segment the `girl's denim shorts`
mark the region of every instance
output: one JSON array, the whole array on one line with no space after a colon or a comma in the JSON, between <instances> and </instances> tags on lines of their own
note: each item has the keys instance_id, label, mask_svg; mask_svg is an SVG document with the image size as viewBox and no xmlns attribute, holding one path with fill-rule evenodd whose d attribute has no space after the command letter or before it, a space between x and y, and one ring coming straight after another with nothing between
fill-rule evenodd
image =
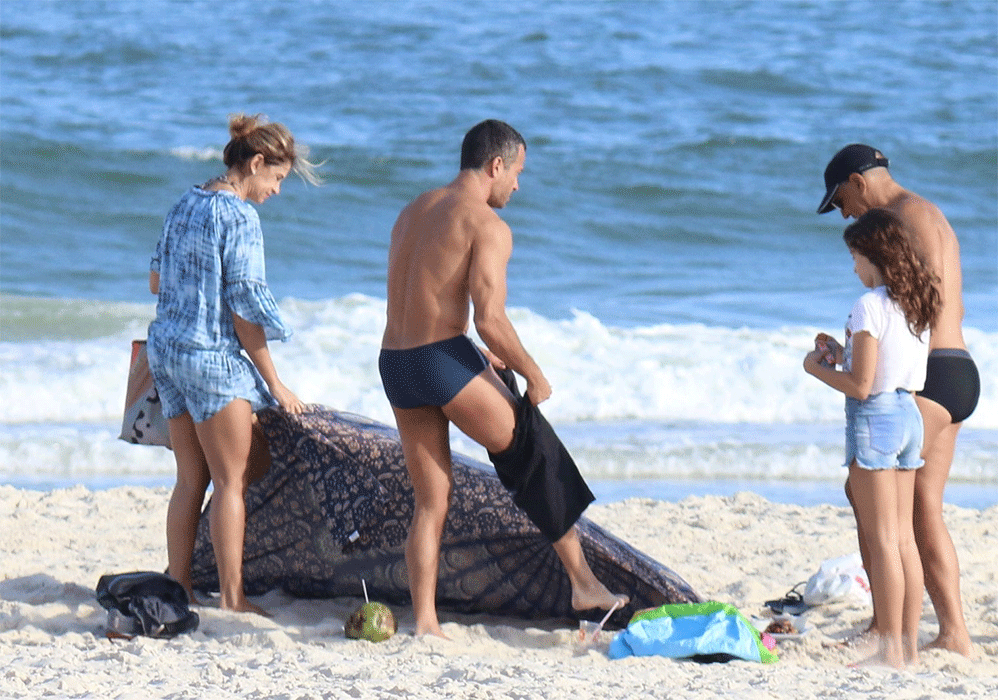
<instances>
[{"instance_id":1,"label":"girl's denim shorts","mask_svg":"<svg viewBox=\"0 0 998 700\"><path fill-rule=\"evenodd\" d=\"M921 467L924 463L921 457L924 431L922 418L911 392L900 390L875 394L862 401L850 397L846 397L846 426L845 467L850 466L854 460L859 467L870 470L897 469L909 470Z\"/></svg>"}]
</instances>

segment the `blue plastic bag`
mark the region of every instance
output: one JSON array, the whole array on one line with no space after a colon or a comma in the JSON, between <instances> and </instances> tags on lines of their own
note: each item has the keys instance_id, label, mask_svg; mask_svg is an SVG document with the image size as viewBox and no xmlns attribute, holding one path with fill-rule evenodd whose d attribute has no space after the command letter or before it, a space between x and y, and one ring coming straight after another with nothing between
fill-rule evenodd
<instances>
[{"instance_id":1,"label":"blue plastic bag","mask_svg":"<svg viewBox=\"0 0 998 700\"><path fill-rule=\"evenodd\" d=\"M672 658L690 658L700 661L723 661L738 659L767 663L777 662L778 656L763 644L758 630L732 605L711 601L697 604L672 604L636 613L627 627L611 643L608 654L612 660L632 656L662 656Z\"/></svg>"}]
</instances>

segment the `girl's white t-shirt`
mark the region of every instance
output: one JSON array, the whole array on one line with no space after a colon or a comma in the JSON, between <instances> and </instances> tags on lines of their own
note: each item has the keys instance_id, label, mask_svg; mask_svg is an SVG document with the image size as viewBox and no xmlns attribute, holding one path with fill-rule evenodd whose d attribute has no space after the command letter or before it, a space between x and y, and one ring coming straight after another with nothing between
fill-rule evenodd
<instances>
[{"instance_id":1,"label":"girl's white t-shirt","mask_svg":"<svg viewBox=\"0 0 998 700\"><path fill-rule=\"evenodd\" d=\"M897 303L888 298L886 286L879 286L862 295L852 309L846 325L846 338L843 366L846 372L851 370L853 334L866 330L878 343L877 364L873 384L870 391L870 395L902 389L909 391L918 391L924 388L929 347L929 332L925 331L918 337L909 330L904 314Z\"/></svg>"}]
</instances>

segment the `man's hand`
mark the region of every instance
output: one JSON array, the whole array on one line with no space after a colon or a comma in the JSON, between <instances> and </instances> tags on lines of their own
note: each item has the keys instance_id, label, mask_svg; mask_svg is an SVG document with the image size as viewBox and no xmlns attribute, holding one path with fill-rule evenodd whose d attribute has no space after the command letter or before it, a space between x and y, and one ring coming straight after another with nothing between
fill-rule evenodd
<instances>
[{"instance_id":1,"label":"man's hand","mask_svg":"<svg viewBox=\"0 0 998 700\"><path fill-rule=\"evenodd\" d=\"M549 398L552 392L551 386L543 375L531 379L527 379L527 384L526 395L534 406L538 405Z\"/></svg>"},{"instance_id":2,"label":"man's hand","mask_svg":"<svg viewBox=\"0 0 998 700\"><path fill-rule=\"evenodd\" d=\"M506 363L486 347L480 347L480 349L491 366L497 370L506 369L507 367Z\"/></svg>"}]
</instances>

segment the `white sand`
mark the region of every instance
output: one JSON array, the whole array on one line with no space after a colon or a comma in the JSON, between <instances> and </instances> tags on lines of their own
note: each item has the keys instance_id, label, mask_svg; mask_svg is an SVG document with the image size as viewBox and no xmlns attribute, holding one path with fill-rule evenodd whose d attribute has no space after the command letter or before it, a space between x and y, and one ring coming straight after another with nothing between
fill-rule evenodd
<instances>
[{"instance_id":1,"label":"white sand","mask_svg":"<svg viewBox=\"0 0 998 700\"><path fill-rule=\"evenodd\" d=\"M945 514L961 557L964 607L977 655L973 660L943 651L924 652L920 666L902 671L880 668L849 668L861 652L834 643L861 629L871 611L843 603L811 609L806 616L810 632L779 643L780 662L771 666L748 662L706 665L660 658L633 658L612 662L600 651L577 652L568 623L541 624L486 617L443 616L452 642L411 637L411 610L399 608L400 634L380 644L345 639L341 627L358 600L302 601L274 592L255 600L275 614L273 619L227 613L212 607L200 607L200 630L168 641L145 638L110 642L102 633L107 613L95 602L94 586L102 573L163 569L165 561L165 512L169 490L125 487L96 493L80 487L46 493L0 486L0 519L3 529L0 562L0 697L131 698L497 698L512 699L677 697L712 698L998 698L998 506L982 511L948 507ZM732 603L748 616L762 616L764 600L775 598L816 571L821 561L856 550L853 520L848 510L834 506L802 507L774 504L747 492L731 498L690 498L678 503L636 499L589 509L587 515L680 573L706 597ZM927 598L920 633L925 642L934 636L937 623Z\"/></svg>"}]
</instances>

